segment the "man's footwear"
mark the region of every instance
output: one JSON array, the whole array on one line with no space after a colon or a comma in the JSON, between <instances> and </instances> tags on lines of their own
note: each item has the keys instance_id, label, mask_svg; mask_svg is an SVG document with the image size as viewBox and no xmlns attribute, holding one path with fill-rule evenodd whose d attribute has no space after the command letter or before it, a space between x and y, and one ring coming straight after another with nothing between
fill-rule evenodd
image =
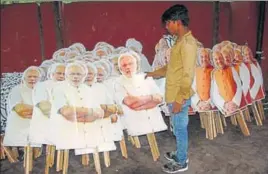
<instances>
[{"instance_id":1,"label":"man's footwear","mask_svg":"<svg viewBox=\"0 0 268 174\"><path fill-rule=\"evenodd\" d=\"M170 161L169 163L165 164L162 168L163 172L171 174L176 173L183 172L188 170L188 163L186 163L183 165L180 164L174 161Z\"/></svg>"},{"instance_id":2,"label":"man's footwear","mask_svg":"<svg viewBox=\"0 0 268 174\"><path fill-rule=\"evenodd\" d=\"M172 152L168 152L164 154L164 157L169 161L175 161L176 157L176 151L170 151ZM186 163L189 163L189 158L187 158Z\"/></svg>"}]
</instances>

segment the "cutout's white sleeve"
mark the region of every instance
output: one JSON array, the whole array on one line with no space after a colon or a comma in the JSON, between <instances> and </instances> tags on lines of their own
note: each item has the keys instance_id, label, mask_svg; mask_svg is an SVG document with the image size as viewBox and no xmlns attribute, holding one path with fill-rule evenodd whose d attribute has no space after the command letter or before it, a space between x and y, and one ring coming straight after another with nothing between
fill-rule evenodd
<instances>
[{"instance_id":1,"label":"cutout's white sleeve","mask_svg":"<svg viewBox=\"0 0 268 174\"><path fill-rule=\"evenodd\" d=\"M154 81L152 77L147 77L147 79L144 79L148 82L149 86L150 84L151 94L158 94L162 96L163 96L160 89L157 85L155 81Z\"/></svg>"},{"instance_id":2,"label":"cutout's white sleeve","mask_svg":"<svg viewBox=\"0 0 268 174\"><path fill-rule=\"evenodd\" d=\"M114 85L115 89L115 97L117 104L122 105L123 103L124 98L128 95L126 90L120 83L116 82Z\"/></svg>"},{"instance_id":3,"label":"cutout's white sleeve","mask_svg":"<svg viewBox=\"0 0 268 174\"><path fill-rule=\"evenodd\" d=\"M240 71L239 75L240 73L240 78L242 82L242 89L244 94L246 94L250 88L250 73L245 64L243 62L240 66Z\"/></svg>"},{"instance_id":4,"label":"cutout's white sleeve","mask_svg":"<svg viewBox=\"0 0 268 174\"><path fill-rule=\"evenodd\" d=\"M240 79L238 74L234 68L232 66L232 69L233 77L236 83L236 87L237 86L235 95L232 100L237 106L240 106L241 101L242 97L242 90L241 79Z\"/></svg>"},{"instance_id":5,"label":"cutout's white sleeve","mask_svg":"<svg viewBox=\"0 0 268 174\"><path fill-rule=\"evenodd\" d=\"M21 97L20 90L20 85L18 85L14 87L10 92L8 96L8 100L7 105L8 103L7 107L9 113L14 107L16 105L23 102L22 95Z\"/></svg>"},{"instance_id":6,"label":"cutout's white sleeve","mask_svg":"<svg viewBox=\"0 0 268 174\"><path fill-rule=\"evenodd\" d=\"M46 88L46 84L42 82L41 82L37 84L36 85L33 90L33 104L35 105L41 102L42 101L48 101L49 99L48 90Z\"/></svg>"},{"instance_id":7,"label":"cutout's white sleeve","mask_svg":"<svg viewBox=\"0 0 268 174\"><path fill-rule=\"evenodd\" d=\"M258 68L253 64L251 64L251 69L252 75L254 79L254 83L251 89L250 88L250 93L252 98L255 99L259 89L261 86L260 74Z\"/></svg>"},{"instance_id":8,"label":"cutout's white sleeve","mask_svg":"<svg viewBox=\"0 0 268 174\"><path fill-rule=\"evenodd\" d=\"M200 100L200 98L197 92L196 79L196 75L195 75L193 80L192 87L193 91L195 92L193 96L191 98L191 105L195 111L196 109L197 111L197 105Z\"/></svg>"},{"instance_id":9,"label":"cutout's white sleeve","mask_svg":"<svg viewBox=\"0 0 268 174\"><path fill-rule=\"evenodd\" d=\"M57 113L63 106L68 105L67 97L66 97L63 89L58 86L53 88L52 88L51 92L52 96L52 100L53 108L54 108Z\"/></svg>"}]
</instances>

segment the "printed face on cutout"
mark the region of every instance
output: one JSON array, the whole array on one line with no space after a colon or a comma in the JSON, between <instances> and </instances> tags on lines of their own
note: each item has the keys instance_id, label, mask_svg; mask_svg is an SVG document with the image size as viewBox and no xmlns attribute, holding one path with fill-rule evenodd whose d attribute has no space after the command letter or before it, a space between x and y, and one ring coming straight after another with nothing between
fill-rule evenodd
<instances>
[{"instance_id":1,"label":"printed face on cutout","mask_svg":"<svg viewBox=\"0 0 268 174\"><path fill-rule=\"evenodd\" d=\"M25 80L24 78L27 87L32 88L33 88L38 81L41 75L42 74L38 73L40 72L34 69L31 69L27 70L27 71L25 75Z\"/></svg>"},{"instance_id":2,"label":"printed face on cutout","mask_svg":"<svg viewBox=\"0 0 268 174\"><path fill-rule=\"evenodd\" d=\"M87 78L86 76L85 82L87 85L91 85L95 77L95 75L94 70L90 67L88 67L88 71Z\"/></svg>"},{"instance_id":3,"label":"printed face on cutout","mask_svg":"<svg viewBox=\"0 0 268 174\"><path fill-rule=\"evenodd\" d=\"M64 65L61 65L57 66L55 73L54 71L52 78L53 76L53 80L60 81L66 80L65 79L65 66Z\"/></svg>"},{"instance_id":4,"label":"printed face on cutout","mask_svg":"<svg viewBox=\"0 0 268 174\"><path fill-rule=\"evenodd\" d=\"M68 82L72 84L73 86L77 86L82 83L83 78L85 75L83 70L82 67L81 67L77 65L74 65L70 67L69 66L67 78Z\"/></svg>"},{"instance_id":5,"label":"printed face on cutout","mask_svg":"<svg viewBox=\"0 0 268 174\"><path fill-rule=\"evenodd\" d=\"M122 74L130 78L135 71L136 73L137 68L137 64L135 58L134 58L130 56L125 56L121 58L120 63L120 67Z\"/></svg>"}]
</instances>

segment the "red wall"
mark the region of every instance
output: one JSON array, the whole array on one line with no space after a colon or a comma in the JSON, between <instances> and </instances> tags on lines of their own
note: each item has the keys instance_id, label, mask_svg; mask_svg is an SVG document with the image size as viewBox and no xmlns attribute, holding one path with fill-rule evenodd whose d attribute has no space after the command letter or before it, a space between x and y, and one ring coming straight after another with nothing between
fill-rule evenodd
<instances>
[{"instance_id":1,"label":"red wall","mask_svg":"<svg viewBox=\"0 0 268 174\"><path fill-rule=\"evenodd\" d=\"M124 45L126 40L132 36L143 43L144 54L148 57L149 61L153 62L154 50L155 45L165 31L161 26L160 19L161 15L165 9L177 2L82 2L78 3L63 4L64 33L65 47L75 42L82 42L88 49L92 49L96 42L105 41L115 46L119 46ZM6 5L1 11L1 72L23 71L28 65L39 65L41 62L41 54L39 33L37 17L37 4ZM221 3L220 12L220 24L219 37L220 41L225 40L231 40L240 44L247 42L255 53L258 11L256 2L233 2L231 3ZM207 47L212 47L213 21L213 2L180 2L188 7L190 15L190 27L195 37ZM41 6L42 20L43 18L45 56L50 59L56 48L56 41L53 9L51 3L43 3ZM266 16L264 42L263 46L267 59L263 61L263 71L268 73L267 58L268 60L268 9L267 7ZM265 82L268 87L268 78Z\"/></svg>"}]
</instances>

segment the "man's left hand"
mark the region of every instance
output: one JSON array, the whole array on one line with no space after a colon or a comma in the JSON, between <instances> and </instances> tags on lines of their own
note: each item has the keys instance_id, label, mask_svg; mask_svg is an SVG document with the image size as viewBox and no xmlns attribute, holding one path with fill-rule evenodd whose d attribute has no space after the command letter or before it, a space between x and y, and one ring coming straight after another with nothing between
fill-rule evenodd
<instances>
[{"instance_id":1,"label":"man's left hand","mask_svg":"<svg viewBox=\"0 0 268 174\"><path fill-rule=\"evenodd\" d=\"M175 101L174 103L173 101L173 106L172 113L176 114L177 113L181 112L183 104L184 104L184 102L182 103L178 103Z\"/></svg>"}]
</instances>

